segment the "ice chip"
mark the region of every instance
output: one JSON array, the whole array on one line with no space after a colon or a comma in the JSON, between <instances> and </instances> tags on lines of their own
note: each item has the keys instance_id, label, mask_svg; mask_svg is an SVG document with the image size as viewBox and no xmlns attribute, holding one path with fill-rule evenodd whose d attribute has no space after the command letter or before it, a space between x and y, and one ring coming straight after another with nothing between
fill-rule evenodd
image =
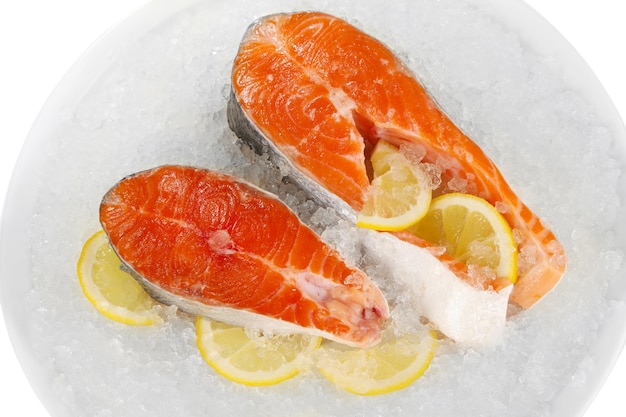
<instances>
[{"instance_id":1,"label":"ice chip","mask_svg":"<svg viewBox=\"0 0 626 417\"><path fill-rule=\"evenodd\" d=\"M464 179L456 177L448 181L447 186L448 190L451 192L467 193L468 191L467 186L468 188L468 181Z\"/></svg>"},{"instance_id":2,"label":"ice chip","mask_svg":"<svg viewBox=\"0 0 626 417\"><path fill-rule=\"evenodd\" d=\"M439 188L442 183L441 174L441 170L437 165L428 163L422 163L421 166L425 173L426 173L429 180L429 184L428 185L431 190L435 190Z\"/></svg>"},{"instance_id":3,"label":"ice chip","mask_svg":"<svg viewBox=\"0 0 626 417\"><path fill-rule=\"evenodd\" d=\"M425 157L427 152L426 148L422 145L417 143L402 143L399 148L400 153L406 157L409 161L415 164L421 163L424 157Z\"/></svg>"}]
</instances>

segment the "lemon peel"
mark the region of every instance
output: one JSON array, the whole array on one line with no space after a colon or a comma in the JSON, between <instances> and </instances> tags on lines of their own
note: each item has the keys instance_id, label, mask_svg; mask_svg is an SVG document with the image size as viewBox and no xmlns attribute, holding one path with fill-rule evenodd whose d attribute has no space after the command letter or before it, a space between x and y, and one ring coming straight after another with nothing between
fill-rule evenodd
<instances>
[{"instance_id":1,"label":"lemon peel","mask_svg":"<svg viewBox=\"0 0 626 417\"><path fill-rule=\"evenodd\" d=\"M203 358L216 372L232 381L249 386L266 386L280 383L295 376L308 366L312 360L314 351L319 348L321 341L320 337L299 334L270 336L260 334L251 336L242 328L198 317L196 321L197 346Z\"/></svg>"},{"instance_id":2,"label":"lemon peel","mask_svg":"<svg viewBox=\"0 0 626 417\"><path fill-rule=\"evenodd\" d=\"M428 213L416 224L408 230L414 234L432 243L446 248L448 254L458 260L470 266L475 266L492 270L498 278L506 278L513 283L517 280L517 248L511 228L500 212L495 207L485 200L474 195L459 193L452 193L442 195L432 200Z\"/></svg>"},{"instance_id":3,"label":"lemon peel","mask_svg":"<svg viewBox=\"0 0 626 417\"><path fill-rule=\"evenodd\" d=\"M382 231L396 231L405 229L419 221L427 212L431 201L430 177L422 167L409 159L398 148L393 145L381 140L375 147L370 158L374 176L369 190L369 194L362 210L357 214L357 226Z\"/></svg>"},{"instance_id":4,"label":"lemon peel","mask_svg":"<svg viewBox=\"0 0 626 417\"><path fill-rule=\"evenodd\" d=\"M121 269L121 261L111 246L104 231L100 230L90 237L84 244L77 263L77 273L80 285L86 297L100 313L111 319L125 324L143 326L159 324L164 321L158 313L159 304L149 296L131 275Z\"/></svg>"},{"instance_id":5,"label":"lemon peel","mask_svg":"<svg viewBox=\"0 0 626 417\"><path fill-rule=\"evenodd\" d=\"M318 366L322 374L335 385L349 392L360 395L378 395L388 393L405 388L422 376L430 365L437 346L436 336L432 330L425 330L388 338L377 345L366 349L359 349L347 348L333 342L323 345L319 355Z\"/></svg>"}]
</instances>

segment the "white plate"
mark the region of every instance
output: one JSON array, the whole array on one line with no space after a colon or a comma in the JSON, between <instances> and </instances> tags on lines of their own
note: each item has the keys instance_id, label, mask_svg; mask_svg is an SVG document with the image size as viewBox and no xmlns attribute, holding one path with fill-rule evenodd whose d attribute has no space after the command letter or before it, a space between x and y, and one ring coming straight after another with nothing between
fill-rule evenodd
<instances>
[{"instance_id":1,"label":"white plate","mask_svg":"<svg viewBox=\"0 0 626 417\"><path fill-rule=\"evenodd\" d=\"M56 390L63 381L58 377L66 371L54 368L36 353L31 338L31 325L27 319L33 315L32 307L20 301L32 297L33 269L37 269L39 260L31 258L32 235L26 232L33 220L32 216L42 211L37 205L37 197L31 191L40 189L43 180L50 181L50 159L59 158L70 144L64 143L57 147L49 142L53 132L68 128L62 123L68 119L67 110L89 93L90 87L100 74L116 62L116 54L126 42L131 42L154 28L156 24L174 15L188 3L170 6L165 2L155 2L121 25L105 37L70 71L43 110L28 139L18 163L7 200L3 221L1 254L3 307L7 324L21 362L36 391L54 416L71 415L67 404L60 400ZM506 9L495 11L499 21L512 25L516 33L542 54L555 57L559 64L569 69L567 85L579 92L591 103L596 106L604 124L610 128L616 140L623 144L624 130L618 115L595 78L577 55L552 29L522 4L508 4ZM599 342L590 347L593 367L588 371L584 382L566 386L555 402L553 415L570 416L581 412L607 373L623 343L624 334L619 305L612 303L601 328ZM618 283L613 283L611 299L623 301L623 287ZM74 225L68 228L72 238L79 242L82 237ZM619 147L619 159L623 163L623 148ZM55 381L57 387L51 387L50 381ZM59 203L63 203L62 194Z\"/></svg>"}]
</instances>

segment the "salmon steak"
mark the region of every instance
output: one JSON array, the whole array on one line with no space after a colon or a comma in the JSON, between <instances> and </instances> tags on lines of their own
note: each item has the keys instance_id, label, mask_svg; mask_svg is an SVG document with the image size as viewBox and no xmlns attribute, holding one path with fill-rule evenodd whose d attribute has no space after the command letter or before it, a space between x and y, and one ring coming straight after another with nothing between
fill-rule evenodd
<instances>
[{"instance_id":1,"label":"salmon steak","mask_svg":"<svg viewBox=\"0 0 626 417\"><path fill-rule=\"evenodd\" d=\"M120 181L103 198L100 208L100 221L114 249L133 277L156 299L167 304L172 304L189 313L248 328L274 333L309 333L355 347L367 347L379 342L379 332L389 318L389 307L378 287L359 269L349 266L338 252L325 243L286 206L274 196L243 181L224 174L192 167L176 166L163 166L132 175Z\"/></svg>"},{"instance_id":2,"label":"salmon steak","mask_svg":"<svg viewBox=\"0 0 626 417\"><path fill-rule=\"evenodd\" d=\"M267 152L275 164L289 167L291 177L318 201L352 218L363 208L371 183L367 168L368 153L380 139L398 146L419 146L424 152L423 162L436 166L441 175L441 184L433 192L433 196L454 192L465 192L482 198L498 208L514 232L519 256L518 275L510 297L511 304L528 309L554 288L565 272L566 262L563 248L555 236L513 191L496 166L474 141L464 134L435 102L406 65L387 46L340 18L316 12L268 15L253 23L244 35L233 65L228 113L229 125L236 134L259 152Z\"/></svg>"}]
</instances>

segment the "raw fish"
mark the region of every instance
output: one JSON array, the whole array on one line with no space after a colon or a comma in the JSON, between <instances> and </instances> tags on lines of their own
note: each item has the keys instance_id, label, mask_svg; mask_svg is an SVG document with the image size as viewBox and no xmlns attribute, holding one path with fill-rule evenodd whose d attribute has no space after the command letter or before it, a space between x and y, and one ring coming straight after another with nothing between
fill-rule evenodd
<instances>
[{"instance_id":1,"label":"raw fish","mask_svg":"<svg viewBox=\"0 0 626 417\"><path fill-rule=\"evenodd\" d=\"M239 137L252 144L260 152L268 151L277 165L286 166L290 176L316 200L354 219L366 200L370 183L366 167L368 154L377 141L383 139L398 146L409 146L423 155L422 161L436 166L441 175L441 185L433 195L459 191L479 196L498 207L518 238L519 266L517 279L509 301L523 308L529 308L554 288L565 272L566 260L562 246L554 235L511 189L496 166L474 142L460 130L438 106L412 73L388 47L341 19L317 11L265 16L253 23L244 35L233 65L231 98L229 104L229 124Z\"/></svg>"},{"instance_id":2,"label":"raw fish","mask_svg":"<svg viewBox=\"0 0 626 417\"><path fill-rule=\"evenodd\" d=\"M352 346L367 347L379 342L379 332L390 316L387 302L377 286L360 270L347 265L338 252L325 243L274 196L247 183L224 174L191 167L163 166L127 177L113 187L103 198L100 209L100 221L114 249L132 274L154 298L167 304L174 304L183 311L236 325L272 333L310 333Z\"/></svg>"}]
</instances>

